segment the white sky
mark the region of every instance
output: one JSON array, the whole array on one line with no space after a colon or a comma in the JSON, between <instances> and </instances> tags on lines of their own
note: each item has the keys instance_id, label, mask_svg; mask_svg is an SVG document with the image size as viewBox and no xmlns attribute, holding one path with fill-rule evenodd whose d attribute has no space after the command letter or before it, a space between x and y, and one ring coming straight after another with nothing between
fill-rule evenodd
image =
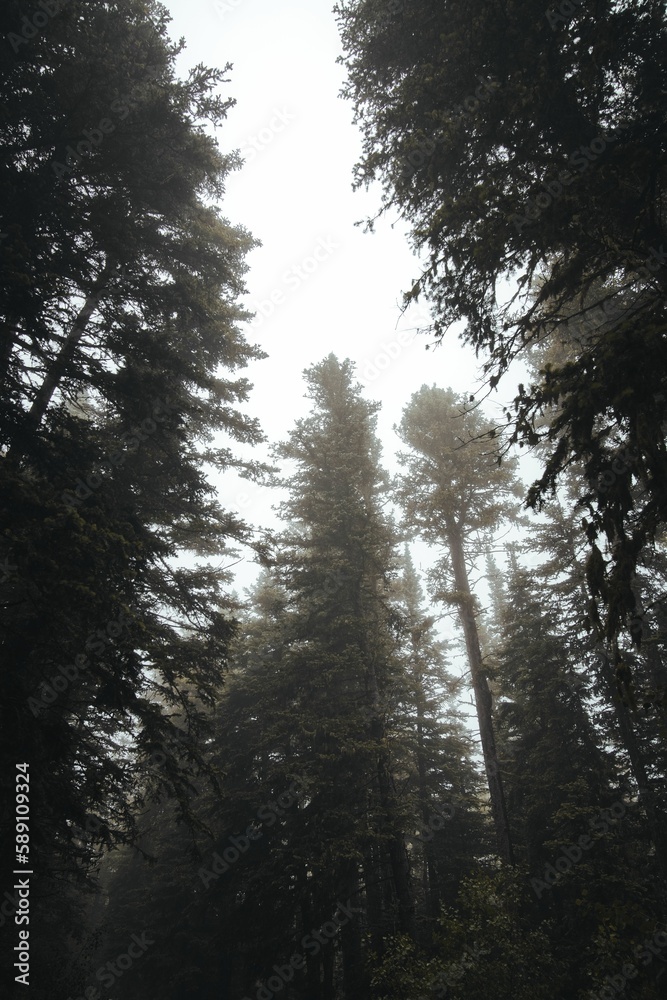
<instances>
[{"instance_id":1,"label":"white sky","mask_svg":"<svg viewBox=\"0 0 667 1000\"><path fill-rule=\"evenodd\" d=\"M297 418L307 415L310 401L304 399L303 370L332 352L357 363L357 375L366 385L366 395L383 403L378 425L387 469L396 469L394 455L401 444L392 429L413 392L426 382L452 387L457 392L474 392L478 387L477 363L471 348L463 347L455 336L435 351L424 351L429 338L420 335L404 346L398 342L398 333L428 324L428 308L419 305L400 318L401 294L420 273L419 262L410 250L403 225L396 220L378 221L374 235L353 224L377 212L380 203L379 190L352 192L352 172L361 150L360 133L352 123L353 107L339 97L345 69L335 63L341 47L330 0L165 0L173 19L170 29L173 38L185 37L187 46L179 64L181 75L198 62L217 68L233 62L230 82L222 92L238 101L218 139L223 150L239 148L247 163L230 177L222 210L231 223L245 226L264 245L248 256L247 297L244 304L260 313L248 331L248 339L259 344L269 357L245 370L255 387L247 411L258 417L271 442L284 439ZM270 505L277 503L277 493L225 477L219 480L221 502L255 524L276 526ZM237 587L245 587L256 577L256 567L247 562L238 567ZM430 563L429 549L418 544L414 550L416 565ZM498 402L485 411L498 414Z\"/></svg>"}]
</instances>

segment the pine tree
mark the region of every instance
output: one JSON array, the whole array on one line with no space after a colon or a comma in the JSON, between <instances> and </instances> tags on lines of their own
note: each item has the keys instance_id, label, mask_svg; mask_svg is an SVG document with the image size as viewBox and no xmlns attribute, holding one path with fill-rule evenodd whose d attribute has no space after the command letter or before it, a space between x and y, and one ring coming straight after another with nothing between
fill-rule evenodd
<instances>
[{"instance_id":1,"label":"pine tree","mask_svg":"<svg viewBox=\"0 0 667 1000\"><path fill-rule=\"evenodd\" d=\"M363 152L356 171L356 187L382 181L382 212L396 211L406 220L415 249L424 251L424 270L405 295L406 304L424 293L430 300L436 339L463 320L465 341L485 356L484 371L492 390L527 343L538 342L573 315L605 330L604 336L587 337L569 362L547 371L529 388L520 383L506 414L513 440L535 444L544 410L557 400L561 412L551 427L549 452L543 475L528 494L529 503L538 508L574 459L583 462L590 483L612 464L634 470L647 494L640 504L623 488L592 495L596 526L613 544L610 591L605 626L610 639L620 633L633 610L632 581L639 552L655 538L667 516L667 455L663 430L666 415L664 326L667 289L664 194L667 177L664 149L667 91L664 66L665 10L656 0L639 0L631 6L615 0L601 8L583 4L551 6L525 0L510 5L427 0L386 6L371 0L343 0L337 7L348 77L343 94L352 101L363 133ZM498 293L507 279L516 281L516 295ZM584 487L579 497L586 502L592 492Z\"/></svg>"},{"instance_id":2,"label":"pine tree","mask_svg":"<svg viewBox=\"0 0 667 1000\"><path fill-rule=\"evenodd\" d=\"M564 991L572 995L591 983L595 970L595 950L581 950L581 940L597 940L606 933L623 935L636 926L650 927L658 911L654 872L645 866L641 810L618 755L612 755L605 733L593 724L589 709L599 718L600 706L583 697L585 689L571 682L581 643L572 643L564 626L568 613L567 603L553 602L548 586L535 584L537 574L522 568L513 560L499 626L502 637L495 659L498 680L502 694L497 714L499 743L506 766L506 788L514 842L530 873L530 882L541 917L555 919L551 945L564 957L570 980Z\"/></svg>"},{"instance_id":3,"label":"pine tree","mask_svg":"<svg viewBox=\"0 0 667 1000\"><path fill-rule=\"evenodd\" d=\"M329 925L341 904L352 908L334 942L304 954L305 967L294 975L293 988L299 996L330 998L339 976L347 998L366 996L369 957L362 933L367 929L376 942L398 930L415 934L415 902L405 833L413 827L409 801L400 791L411 765L407 741L393 717L407 690L398 643L399 618L389 592L395 564L395 533L383 507L388 483L378 464L379 447L374 434L375 406L363 401L350 364L331 356L305 373L313 412L299 423L276 453L290 471L284 482L289 494L280 509L288 527L279 535L275 565L251 596L252 609L234 653L234 664L216 725L216 743L224 770L222 811L227 832L242 831L244 822L298 779L302 800L264 834L246 863L236 863L217 904L242 951L239 988L248 993L271 977L273 965L287 963L307 936Z\"/></svg>"},{"instance_id":4,"label":"pine tree","mask_svg":"<svg viewBox=\"0 0 667 1000\"><path fill-rule=\"evenodd\" d=\"M419 531L429 543L443 546L451 563L442 561L440 567L445 577L452 575L455 590L440 591L441 597L457 606L465 640L480 729L480 733L500 857L509 862L513 858L492 719L492 700L481 652L475 603L471 591L466 562L473 536L493 530L510 512L509 499L516 491L510 463L499 466L489 451L489 437L495 431L477 412L469 411L451 390L422 386L405 409L398 434L413 450L400 458L407 471L398 479L397 496L403 507L406 526Z\"/></svg>"},{"instance_id":5,"label":"pine tree","mask_svg":"<svg viewBox=\"0 0 667 1000\"><path fill-rule=\"evenodd\" d=\"M235 604L227 592L230 574L207 560L223 561L235 543L252 541L251 529L218 505L206 468L254 474L255 466L234 454L235 443L253 444L263 437L255 420L239 412L250 386L237 372L260 354L241 334L244 256L254 243L245 230L230 225L213 205L237 159L222 153L204 123L221 126L232 101L215 93L226 72L198 66L182 81L174 73L181 47L168 40L166 11L156 3L131 0L60 4L43 28L14 0L0 11L5 56L0 65L3 140L0 322L2 326L0 432L1 602L3 740L11 764L23 758L31 764L31 845L40 859L40 881L34 888L35 920L53 887L48 878L82 880L96 868L99 849L135 840L137 813L151 794L175 796L183 819L190 815L192 776L204 766L205 712L218 690L234 625ZM166 745L172 765L155 774L143 762ZM174 748L172 716L180 713L188 737ZM14 792L14 770L3 768L3 793Z\"/></svg>"},{"instance_id":6,"label":"pine tree","mask_svg":"<svg viewBox=\"0 0 667 1000\"><path fill-rule=\"evenodd\" d=\"M347 899L359 891L359 869L354 856L363 857L363 841L369 836L377 842L378 860L389 871L398 928L414 935L414 904L404 837L405 820L395 787L394 754L386 724L387 702L394 687L402 683L395 655L387 593L394 560L394 532L381 507L387 479L378 466L379 445L374 435L376 405L364 402L352 380L351 364L329 357L306 374L314 415L298 423L288 442L278 450L281 458L297 463L297 471L289 478L290 498L281 506L281 514L297 526L284 538L289 552L285 582L298 622L297 640L304 645L300 656L312 664L312 652L324 658L325 673L316 683L321 715L330 719L314 737L314 748L331 795L320 799L326 812L348 807L368 830L340 830L346 849L336 848L339 889ZM343 952L349 951L349 969L359 960L360 942L353 938L354 924L343 932ZM353 988L347 961L343 963L346 990ZM334 593L326 593L332 577L341 581ZM348 782L340 769L351 768ZM377 877L381 869L376 868L369 877Z\"/></svg>"}]
</instances>

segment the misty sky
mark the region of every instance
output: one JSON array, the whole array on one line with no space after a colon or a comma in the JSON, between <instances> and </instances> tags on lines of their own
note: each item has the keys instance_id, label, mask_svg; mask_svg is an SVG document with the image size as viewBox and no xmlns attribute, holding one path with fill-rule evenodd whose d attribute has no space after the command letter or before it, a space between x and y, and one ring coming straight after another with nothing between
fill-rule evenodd
<instances>
[{"instance_id":1,"label":"misty sky","mask_svg":"<svg viewBox=\"0 0 667 1000\"><path fill-rule=\"evenodd\" d=\"M217 138L223 150L240 149L246 165L229 179L223 213L232 223L244 225L263 245L249 255L248 294L243 303L258 314L247 335L270 356L245 371L255 387L247 410L258 417L271 442L283 439L297 418L307 414L310 402L304 399L303 369L331 353L354 360L366 395L383 403L378 425L387 469L396 470L394 454L401 444L392 429L410 397L426 381L470 393L480 386L473 349L462 346L454 333L438 350L425 351L429 338L413 331L428 324L428 307L419 304L400 317L401 294L421 272L418 258L411 251L401 219L380 220L373 235L354 223L376 213L380 201L379 188L352 192L353 169L361 150L361 137L353 121L352 105L339 97L345 69L336 63L340 45L331 0L168 0L172 38L186 38L187 47L178 65L181 75L198 62L219 67L231 62L230 82L222 92L238 101ZM227 475L218 479L221 502L257 525L277 525L271 507L278 495ZM238 588L252 582L258 569L246 560L238 568ZM418 566L431 560L428 549L418 543L413 551ZM499 416L499 402L485 404L487 414Z\"/></svg>"}]
</instances>

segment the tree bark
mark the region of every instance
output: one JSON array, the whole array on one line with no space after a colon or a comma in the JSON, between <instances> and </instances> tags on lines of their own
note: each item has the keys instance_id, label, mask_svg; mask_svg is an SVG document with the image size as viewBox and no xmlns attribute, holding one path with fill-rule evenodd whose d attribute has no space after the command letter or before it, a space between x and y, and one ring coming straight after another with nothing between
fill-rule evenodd
<instances>
[{"instance_id":1,"label":"tree bark","mask_svg":"<svg viewBox=\"0 0 667 1000\"><path fill-rule=\"evenodd\" d=\"M492 715L492 698L483 666L478 631L465 561L463 542L460 531L451 522L447 524L447 534L455 581L459 614L464 633L468 660L470 668L490 797L492 813L500 857L507 863L513 865L514 859L505 799L496 746Z\"/></svg>"}]
</instances>

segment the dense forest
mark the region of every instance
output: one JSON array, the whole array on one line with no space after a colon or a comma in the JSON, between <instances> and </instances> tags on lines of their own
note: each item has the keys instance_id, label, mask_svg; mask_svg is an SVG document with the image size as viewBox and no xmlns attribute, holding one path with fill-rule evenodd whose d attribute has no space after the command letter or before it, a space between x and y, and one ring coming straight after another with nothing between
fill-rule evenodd
<instances>
[{"instance_id":1,"label":"dense forest","mask_svg":"<svg viewBox=\"0 0 667 1000\"><path fill-rule=\"evenodd\" d=\"M267 431L251 413L252 387L243 369L266 355L249 338L242 299L254 235L224 215L227 179L244 164L225 142L225 120L234 103L231 65L176 71L185 43L170 40L168 10L153 0L6 0L0 9L0 270L0 573L3 995L51 1000L588 1000L667 998L667 232L667 24L659 0L380 0L342 1L332 12L340 34L347 101L363 141L353 183L376 193L376 219L401 217L424 267L417 281L406 280L403 303L427 302L435 344L421 388L406 396L390 463L377 436L378 408L335 343L321 343L320 361L302 372L308 411L266 457ZM239 476L275 492L279 527L254 524L221 502L218 476ZM448 386L446 358L453 327L479 360L483 382L461 394ZM257 561L256 583L239 594L232 569L241 550ZM426 545L433 559L420 573L413 554ZM455 640L443 638L442 620L453 621Z\"/></svg>"}]
</instances>

